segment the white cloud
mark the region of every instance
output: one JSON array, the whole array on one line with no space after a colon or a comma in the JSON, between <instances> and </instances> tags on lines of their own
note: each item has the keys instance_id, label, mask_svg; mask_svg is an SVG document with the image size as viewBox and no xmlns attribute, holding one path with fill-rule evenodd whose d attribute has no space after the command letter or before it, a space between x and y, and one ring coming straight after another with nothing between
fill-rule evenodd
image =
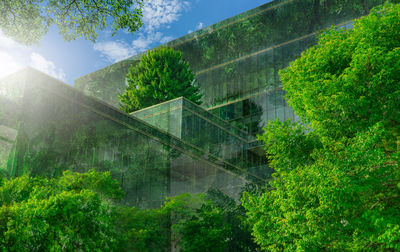
<instances>
[{"instance_id":1,"label":"white cloud","mask_svg":"<svg viewBox=\"0 0 400 252\"><path fill-rule=\"evenodd\" d=\"M6 49L17 48L19 47L19 44L13 40L5 36L1 33L1 30L0 32L0 48Z\"/></svg>"},{"instance_id":2,"label":"white cloud","mask_svg":"<svg viewBox=\"0 0 400 252\"><path fill-rule=\"evenodd\" d=\"M152 31L157 29L161 27L161 25L168 24L178 20L181 14L181 12L186 11L189 7L190 3L186 1L176 0L152 0L147 2L146 2L142 10L143 14L143 18L142 19L144 26L145 31Z\"/></svg>"},{"instance_id":3,"label":"white cloud","mask_svg":"<svg viewBox=\"0 0 400 252\"><path fill-rule=\"evenodd\" d=\"M201 22L200 21L196 28L197 30L198 28L198 30L203 28L203 23Z\"/></svg>"},{"instance_id":4,"label":"white cloud","mask_svg":"<svg viewBox=\"0 0 400 252\"><path fill-rule=\"evenodd\" d=\"M22 45L10 38L5 36L1 30L0 32L0 49L11 50L17 49L20 50L26 50L29 48L26 46Z\"/></svg>"},{"instance_id":5,"label":"white cloud","mask_svg":"<svg viewBox=\"0 0 400 252\"><path fill-rule=\"evenodd\" d=\"M163 40L163 34L160 32L149 32L145 34L139 34L139 38L132 41L132 51L136 54L147 50L150 49L150 45L156 42L161 42L162 44L161 40Z\"/></svg>"},{"instance_id":6,"label":"white cloud","mask_svg":"<svg viewBox=\"0 0 400 252\"><path fill-rule=\"evenodd\" d=\"M14 58L13 55L5 51L0 51L0 78L4 77L17 71L24 67L23 66L23 65Z\"/></svg>"},{"instance_id":7,"label":"white cloud","mask_svg":"<svg viewBox=\"0 0 400 252\"><path fill-rule=\"evenodd\" d=\"M94 50L101 52L109 61L116 62L124 59L132 55L132 50L129 45L122 41L108 41L106 42L99 42L94 45Z\"/></svg>"},{"instance_id":8,"label":"white cloud","mask_svg":"<svg viewBox=\"0 0 400 252\"><path fill-rule=\"evenodd\" d=\"M168 42L174 38L171 36L165 36L160 32L150 32L146 33L139 33L138 38L132 41L130 45L123 41L111 41L99 42L94 45L94 50L101 52L107 59L109 61L114 63L120 61L129 57L143 52L150 49L152 44L157 42L164 43Z\"/></svg>"},{"instance_id":9,"label":"white cloud","mask_svg":"<svg viewBox=\"0 0 400 252\"><path fill-rule=\"evenodd\" d=\"M36 69L49 75L62 81L66 81L66 75L62 69L58 69L52 61L48 60L38 53L32 52L30 56L30 66Z\"/></svg>"},{"instance_id":10,"label":"white cloud","mask_svg":"<svg viewBox=\"0 0 400 252\"><path fill-rule=\"evenodd\" d=\"M133 41L130 45L123 41L111 41L99 42L94 45L94 50L101 52L110 62L117 62L147 50L150 49L150 45L155 42L163 40L163 34L160 32L150 32L146 34L139 33L139 37Z\"/></svg>"},{"instance_id":11,"label":"white cloud","mask_svg":"<svg viewBox=\"0 0 400 252\"><path fill-rule=\"evenodd\" d=\"M167 29L172 28L170 24L178 20L182 12L188 10L190 3L184 0L148 0L144 5L143 10L142 8L143 15L142 19L143 25L141 32L136 33L136 38L130 44L123 41L104 41L96 43L93 48L103 54L107 60L114 63L122 60L126 58L143 52L153 47L158 43L165 43L170 41L174 38L171 36L166 36L158 29L163 28Z\"/></svg>"},{"instance_id":12,"label":"white cloud","mask_svg":"<svg viewBox=\"0 0 400 252\"><path fill-rule=\"evenodd\" d=\"M20 57L17 55L21 53L19 52L24 52L27 48L28 47L22 45L7 37L0 31L0 78L4 77L17 71L23 68L24 65L22 63Z\"/></svg>"},{"instance_id":13,"label":"white cloud","mask_svg":"<svg viewBox=\"0 0 400 252\"><path fill-rule=\"evenodd\" d=\"M140 36L139 38L132 41L132 46L136 49L131 49L135 51L143 51L147 50L149 46L152 42L149 37Z\"/></svg>"},{"instance_id":14,"label":"white cloud","mask_svg":"<svg viewBox=\"0 0 400 252\"><path fill-rule=\"evenodd\" d=\"M171 36L164 36L161 32L157 30L164 26L167 29L171 28L170 24L178 20L182 12L187 11L190 5L189 2L181 0L150 0L145 3L143 10L143 31L136 40L132 41L132 51L135 55L151 48L153 44L158 42L162 44L168 42L174 38Z\"/></svg>"},{"instance_id":15,"label":"white cloud","mask_svg":"<svg viewBox=\"0 0 400 252\"><path fill-rule=\"evenodd\" d=\"M199 30L203 28L204 24L201 22L200 21L198 25L197 25L195 30ZM189 29L187 33L189 34L193 32L194 31L190 29L190 31Z\"/></svg>"},{"instance_id":16,"label":"white cloud","mask_svg":"<svg viewBox=\"0 0 400 252\"><path fill-rule=\"evenodd\" d=\"M166 43L170 41L175 37L171 36L166 36L164 37L159 41L164 44L165 43Z\"/></svg>"},{"instance_id":17,"label":"white cloud","mask_svg":"<svg viewBox=\"0 0 400 252\"><path fill-rule=\"evenodd\" d=\"M66 75L62 69L57 68L53 62L47 59L41 55L37 53L33 52L32 48L20 44L16 42L12 39L7 37L0 31L0 78L4 77L17 71L28 65L38 70L63 81L67 80L66 79Z\"/></svg>"}]
</instances>

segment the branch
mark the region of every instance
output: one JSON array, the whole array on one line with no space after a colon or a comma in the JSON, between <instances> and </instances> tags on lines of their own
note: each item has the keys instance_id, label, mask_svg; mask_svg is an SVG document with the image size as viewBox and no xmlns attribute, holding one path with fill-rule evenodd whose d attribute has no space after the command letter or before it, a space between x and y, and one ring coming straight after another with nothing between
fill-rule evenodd
<instances>
[{"instance_id":1,"label":"branch","mask_svg":"<svg viewBox=\"0 0 400 252\"><path fill-rule=\"evenodd\" d=\"M85 16L81 9L80 8L77 2L75 1L77 0L73 0L73 2L81 15L84 17Z\"/></svg>"},{"instance_id":2,"label":"branch","mask_svg":"<svg viewBox=\"0 0 400 252\"><path fill-rule=\"evenodd\" d=\"M76 5L76 0L72 0L67 6L65 11L63 15L65 16L69 11L71 6L74 4Z\"/></svg>"},{"instance_id":3,"label":"branch","mask_svg":"<svg viewBox=\"0 0 400 252\"><path fill-rule=\"evenodd\" d=\"M397 198L400 198L400 195L395 195L397 196L393 196L385 198L379 200L370 207L370 211L371 210L376 207L379 203L385 201Z\"/></svg>"},{"instance_id":4,"label":"branch","mask_svg":"<svg viewBox=\"0 0 400 252\"><path fill-rule=\"evenodd\" d=\"M16 15L11 7L7 2L6 0L5 3L6 6L13 18L12 23L13 23L12 27L18 31L19 34L20 31L17 24L16 19Z\"/></svg>"},{"instance_id":5,"label":"branch","mask_svg":"<svg viewBox=\"0 0 400 252\"><path fill-rule=\"evenodd\" d=\"M96 0L92 0L92 1L97 9L102 12L109 14L109 15L114 17L115 19L115 16L119 16L118 14L112 13L106 8L100 7L97 2Z\"/></svg>"}]
</instances>

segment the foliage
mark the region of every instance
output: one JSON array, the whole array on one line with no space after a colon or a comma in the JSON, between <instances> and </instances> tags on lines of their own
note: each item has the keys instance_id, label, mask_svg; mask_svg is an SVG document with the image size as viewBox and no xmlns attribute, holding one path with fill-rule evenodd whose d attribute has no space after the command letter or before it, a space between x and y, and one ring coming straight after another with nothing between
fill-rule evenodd
<instances>
[{"instance_id":1,"label":"foliage","mask_svg":"<svg viewBox=\"0 0 400 252\"><path fill-rule=\"evenodd\" d=\"M82 174L66 171L59 179L48 179L36 177L30 177L26 175L8 180L2 178L0 186L0 247L6 248L10 251L39 251L82 250L87 251L100 250L104 251L118 249L119 243L119 237L114 228L114 208L111 199L121 199L122 193L117 182L107 173L100 173L92 171Z\"/></svg>"},{"instance_id":2,"label":"foliage","mask_svg":"<svg viewBox=\"0 0 400 252\"><path fill-rule=\"evenodd\" d=\"M110 22L114 33L122 29L126 29L130 32L135 32L142 25L141 21L143 0L76 0L21 0L17 1L13 0L4 0L0 2L0 28L5 35L11 37L17 41L28 45L38 42L48 31L50 25L57 25L60 33L64 39L69 41L77 38L81 36L94 42L97 37L97 30L104 30Z\"/></svg>"},{"instance_id":3,"label":"foliage","mask_svg":"<svg viewBox=\"0 0 400 252\"><path fill-rule=\"evenodd\" d=\"M178 228L181 239L179 244L183 251L256 251L258 247L254 242L250 232L250 228L247 223L245 211L243 207L239 205L231 198L217 190L210 190L207 195L208 200L187 220L183 223Z\"/></svg>"},{"instance_id":4,"label":"foliage","mask_svg":"<svg viewBox=\"0 0 400 252\"><path fill-rule=\"evenodd\" d=\"M264 129L265 133L257 138L264 143L270 160L270 165L275 168L278 172L283 173L288 172L299 165L310 164L314 163L314 159L311 155L315 148L320 148L321 144L318 136L303 125L297 122L293 123L289 120L282 122L275 120L275 121L268 123Z\"/></svg>"},{"instance_id":5,"label":"foliage","mask_svg":"<svg viewBox=\"0 0 400 252\"><path fill-rule=\"evenodd\" d=\"M387 126L398 131L400 122L398 106L400 102L400 88L398 84L400 77L399 73L400 69L399 61L400 57L399 43L400 35L400 18L396 10L400 9L398 5L388 4L374 9L369 16L361 19L354 24L354 29L347 30L341 29L331 29L319 35L319 43L302 54L302 57L292 63L290 67L280 72L284 88L287 92L288 102L304 122L310 122L313 129L319 133L335 138L346 136L352 137L356 133L381 121Z\"/></svg>"},{"instance_id":6,"label":"foliage","mask_svg":"<svg viewBox=\"0 0 400 252\"><path fill-rule=\"evenodd\" d=\"M218 191L211 191L208 195L200 194L184 194L168 198L160 208L143 210L127 207L121 207L119 210L119 220L117 224L120 233L125 235L123 246L128 251L168 251L170 246L177 248L181 251L255 251L257 246L253 241L250 232L249 227L246 223L245 212L243 207L237 205L235 201L222 193Z\"/></svg>"},{"instance_id":7,"label":"foliage","mask_svg":"<svg viewBox=\"0 0 400 252\"><path fill-rule=\"evenodd\" d=\"M184 194L169 198L168 198L160 208L140 210L134 207L119 207L119 220L117 225L121 234L125 234L125 241L124 246L127 251L169 251L170 244L176 244L179 239L179 234L177 233L176 226L182 225L194 213L196 209L200 207L204 201L204 195L198 194L191 195L189 194Z\"/></svg>"},{"instance_id":8,"label":"foliage","mask_svg":"<svg viewBox=\"0 0 400 252\"><path fill-rule=\"evenodd\" d=\"M214 207L210 204L204 204L191 219L187 220L180 230L182 237L180 244L182 251L221 251L226 247L229 240L225 238L230 236L230 231L228 224L224 222L222 210Z\"/></svg>"},{"instance_id":9,"label":"foliage","mask_svg":"<svg viewBox=\"0 0 400 252\"><path fill-rule=\"evenodd\" d=\"M120 95L121 109L127 113L176 98L183 96L196 104L200 104L201 95L200 90L194 78L194 74L189 67L188 63L182 59L182 53L169 48L162 48L151 50L147 54L143 55L139 63L134 67L131 66L127 74L127 79L128 85L124 93Z\"/></svg>"},{"instance_id":10,"label":"foliage","mask_svg":"<svg viewBox=\"0 0 400 252\"><path fill-rule=\"evenodd\" d=\"M341 251L350 250L399 250L400 238L399 234L400 222L400 148L398 109L400 104L398 79L400 68L398 55L400 22L400 5L386 4L372 10L369 16L363 18L356 22L353 30L343 30L331 29L322 34L317 45L309 49L288 68L281 72L284 87L287 91L289 103L304 122L311 124L312 131L299 124L273 122L268 125L265 133L261 138L267 145L267 150L272 166L276 171L268 189L261 196L246 193L242 199L243 204L247 211L256 242L264 249L273 251L284 250L337 250Z\"/></svg>"},{"instance_id":11,"label":"foliage","mask_svg":"<svg viewBox=\"0 0 400 252\"><path fill-rule=\"evenodd\" d=\"M382 124L378 124L367 132L359 133L356 137L333 142L328 146L314 152L312 156L316 161L312 164L297 165L287 172L279 172L275 174L275 178L270 184L274 190L267 191L260 197L247 194L242 200L253 225L253 234L257 242L266 250L301 250L334 249L342 250L351 249L358 250L392 248L398 249L399 237L396 231L400 226L400 192L398 186L400 176L399 163L399 151L388 155L381 141L387 137ZM274 168L279 171L279 163Z\"/></svg>"},{"instance_id":12,"label":"foliage","mask_svg":"<svg viewBox=\"0 0 400 252\"><path fill-rule=\"evenodd\" d=\"M170 224L168 215L164 215L163 212L155 210L140 210L134 207L125 207L121 206L118 210L118 223L117 227L120 231L121 234L124 234L123 245L126 251L168 251L170 236Z\"/></svg>"}]
</instances>

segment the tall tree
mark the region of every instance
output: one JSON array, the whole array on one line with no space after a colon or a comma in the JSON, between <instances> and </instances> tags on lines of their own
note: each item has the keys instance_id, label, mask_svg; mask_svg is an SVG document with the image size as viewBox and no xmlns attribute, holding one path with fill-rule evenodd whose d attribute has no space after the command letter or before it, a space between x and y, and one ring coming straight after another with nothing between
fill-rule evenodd
<instances>
[{"instance_id":1,"label":"tall tree","mask_svg":"<svg viewBox=\"0 0 400 252\"><path fill-rule=\"evenodd\" d=\"M399 119L400 95L400 5L386 4L372 10L370 14L355 22L353 30L331 29L321 34L317 45L313 46L281 73L281 78L287 94L288 102L305 123L310 123L312 131L300 124L274 123L269 125L265 134L261 139L266 143L271 164L276 171L267 191L260 196L249 194L242 199L253 227L253 234L257 242L266 250L342 250L400 250L400 123Z\"/></svg>"},{"instance_id":2,"label":"tall tree","mask_svg":"<svg viewBox=\"0 0 400 252\"><path fill-rule=\"evenodd\" d=\"M399 16L392 10L400 7L396 5L388 4L375 9L369 16L355 22L354 29L349 30L339 29L331 29L323 33L319 38L318 44L308 50L288 68L280 72L284 88L287 92L288 103L301 118L303 122L310 123L312 128L320 134L337 139L344 136L351 137L356 133L364 130L378 122L382 122L389 127L399 128L400 120L398 107L399 103L399 93L400 69L398 61L400 54L398 50L400 35L398 31L400 27Z\"/></svg>"},{"instance_id":3,"label":"tall tree","mask_svg":"<svg viewBox=\"0 0 400 252\"><path fill-rule=\"evenodd\" d=\"M188 63L182 59L182 53L169 48L162 47L157 49L151 50L141 57L140 61L135 67L131 66L127 74L127 79L128 85L124 93L120 95L121 109L128 113L153 105L183 96L188 99L197 104L201 104L200 100L202 96L199 88L196 82L194 73L191 70Z\"/></svg>"},{"instance_id":4,"label":"tall tree","mask_svg":"<svg viewBox=\"0 0 400 252\"><path fill-rule=\"evenodd\" d=\"M95 41L98 35L96 31L105 29L110 24L114 32L122 29L126 29L130 32L135 32L142 25L141 18L142 14L141 9L143 5L143 0L2 0L0 3L0 29L5 35L10 37L21 43L29 45L38 42L48 31L50 25L57 25L60 33L65 40L69 41L77 38L81 36L88 40Z\"/></svg>"}]
</instances>

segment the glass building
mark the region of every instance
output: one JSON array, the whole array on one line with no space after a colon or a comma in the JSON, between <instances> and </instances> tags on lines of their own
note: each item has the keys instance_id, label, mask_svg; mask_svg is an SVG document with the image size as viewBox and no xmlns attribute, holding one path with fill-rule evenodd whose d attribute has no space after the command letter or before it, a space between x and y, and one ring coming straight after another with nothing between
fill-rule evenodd
<instances>
[{"instance_id":1,"label":"glass building","mask_svg":"<svg viewBox=\"0 0 400 252\"><path fill-rule=\"evenodd\" d=\"M126 193L124 202L144 208L160 206L167 196L171 196L185 192L193 193L204 192L210 189L217 189L237 199L242 187L249 183L257 183L266 182L263 178L247 171L229 160L225 161L224 156L213 155L196 145L188 143L173 135L125 113L95 98L87 96L75 89L53 78L29 68L3 79L0 83L0 103L8 106L1 106L0 121L0 167L3 174L9 176L16 176L25 173L52 177L60 175L65 170L83 172L93 169L111 172L112 176L117 179Z\"/></svg>"},{"instance_id":2,"label":"glass building","mask_svg":"<svg viewBox=\"0 0 400 252\"><path fill-rule=\"evenodd\" d=\"M184 100L177 100L142 110L133 114L139 118L180 138L189 144L198 145L209 153L220 157L244 169L268 177L271 172L262 146L256 139L256 135L262 133L262 129L268 121L277 119L284 120L294 120L298 119L284 99L285 93L280 82L278 71L286 67L308 47L315 43L317 34L322 30L333 26L347 28L352 27L353 20L368 13L371 8L384 2L383 0L346 1L338 0L322 1L318 0L276 0L264 5L174 40L163 45L181 51L195 73L203 95L201 108ZM122 93L126 86L125 75L131 65L135 65L140 59L141 55L136 55L75 80L74 86L89 95L94 96L115 107L119 106L118 94Z\"/></svg>"},{"instance_id":3,"label":"glass building","mask_svg":"<svg viewBox=\"0 0 400 252\"><path fill-rule=\"evenodd\" d=\"M291 108L287 106L279 78L278 71L285 67L311 45L315 43L317 34L323 29L331 27L351 27L353 20L368 13L371 8L386 1L379 0L345 1L341 0L276 0L195 32L176 39L163 45L178 50L182 51L184 59L189 62L204 95L202 107L211 113L227 121L251 135L258 135L267 121L277 118L283 120L296 118ZM137 63L141 55L136 55L102 69L84 76L75 80L74 86L87 94L92 95L118 108L118 94L123 92L125 88L125 75L129 66Z\"/></svg>"},{"instance_id":4,"label":"glass building","mask_svg":"<svg viewBox=\"0 0 400 252\"><path fill-rule=\"evenodd\" d=\"M140 110L129 115L119 110L118 94L122 93L126 86L125 75L129 67L139 61L141 55L137 55L75 80L73 88L57 80L31 69L26 69L0 81L0 171L8 177L27 173L34 175L57 176L67 169L82 172L92 169L110 172L120 183L126 192L125 203L145 208L160 206L166 196L171 196L185 192L204 192L212 188L220 190L230 196L237 199L243 187L249 184L265 184L272 172L260 143L254 138L269 121L278 118L282 120L298 120L286 102L277 71L285 67L309 46L315 43L318 32L327 27L351 27L353 20L367 13L374 5L382 4L383 0L344 1L340 0L276 0L172 41L163 45L181 51L195 73L203 94L203 104L199 106L181 98Z\"/></svg>"},{"instance_id":5,"label":"glass building","mask_svg":"<svg viewBox=\"0 0 400 252\"><path fill-rule=\"evenodd\" d=\"M226 121L184 98L178 98L173 100L156 105L131 113L131 115L136 117L181 139L188 144L199 147L211 155L218 157L234 165L247 170L256 167L264 165L263 169L268 170L266 155L258 156L250 151L249 144L253 143L256 138L237 128Z\"/></svg>"}]
</instances>

